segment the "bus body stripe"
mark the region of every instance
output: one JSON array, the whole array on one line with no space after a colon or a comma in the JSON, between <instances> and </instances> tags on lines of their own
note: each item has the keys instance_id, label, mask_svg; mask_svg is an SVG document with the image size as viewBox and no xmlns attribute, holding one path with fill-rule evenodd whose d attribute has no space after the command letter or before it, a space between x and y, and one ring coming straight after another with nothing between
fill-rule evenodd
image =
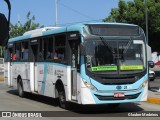
<instances>
[{"instance_id":1,"label":"bus body stripe","mask_svg":"<svg viewBox=\"0 0 160 120\"><path fill-rule=\"evenodd\" d=\"M47 77L47 64L44 64L44 71L43 80L41 88L41 92L44 96L45 92L45 89Z\"/></svg>"}]
</instances>

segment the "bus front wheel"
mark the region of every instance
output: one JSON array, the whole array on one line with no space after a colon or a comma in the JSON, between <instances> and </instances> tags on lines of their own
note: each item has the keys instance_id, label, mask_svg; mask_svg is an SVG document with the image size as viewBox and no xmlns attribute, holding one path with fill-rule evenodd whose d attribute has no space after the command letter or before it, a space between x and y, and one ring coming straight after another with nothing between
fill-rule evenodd
<instances>
[{"instance_id":1,"label":"bus front wheel","mask_svg":"<svg viewBox=\"0 0 160 120\"><path fill-rule=\"evenodd\" d=\"M22 80L19 80L18 83L18 90L19 96L23 98L24 97L24 93L23 88Z\"/></svg>"},{"instance_id":2,"label":"bus front wheel","mask_svg":"<svg viewBox=\"0 0 160 120\"><path fill-rule=\"evenodd\" d=\"M59 87L58 90L59 100L59 104L61 108L65 109L69 109L69 105L67 101L66 102L66 97L64 88L63 87Z\"/></svg>"}]
</instances>

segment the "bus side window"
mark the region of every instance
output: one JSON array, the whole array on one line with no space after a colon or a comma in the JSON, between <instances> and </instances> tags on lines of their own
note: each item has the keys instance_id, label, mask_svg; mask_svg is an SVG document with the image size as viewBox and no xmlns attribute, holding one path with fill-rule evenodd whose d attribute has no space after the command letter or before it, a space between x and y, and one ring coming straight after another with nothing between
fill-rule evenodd
<instances>
[{"instance_id":1,"label":"bus side window","mask_svg":"<svg viewBox=\"0 0 160 120\"><path fill-rule=\"evenodd\" d=\"M38 50L39 44L34 44L32 45L31 46L31 50L30 54L31 56L30 60L34 62L37 62L38 58Z\"/></svg>"},{"instance_id":2,"label":"bus side window","mask_svg":"<svg viewBox=\"0 0 160 120\"><path fill-rule=\"evenodd\" d=\"M21 60L28 60L29 50L28 45L28 41L26 42L22 42L21 47Z\"/></svg>"},{"instance_id":3,"label":"bus side window","mask_svg":"<svg viewBox=\"0 0 160 120\"><path fill-rule=\"evenodd\" d=\"M13 56L13 60L19 60L20 56L20 43L15 43L14 46L15 44L14 49Z\"/></svg>"},{"instance_id":4,"label":"bus side window","mask_svg":"<svg viewBox=\"0 0 160 120\"><path fill-rule=\"evenodd\" d=\"M54 55L54 59L56 60L60 60L61 62L65 62L65 52L66 40L66 36L64 35L58 35L60 36L56 36L55 39L55 47L54 51L55 51Z\"/></svg>"},{"instance_id":5,"label":"bus side window","mask_svg":"<svg viewBox=\"0 0 160 120\"><path fill-rule=\"evenodd\" d=\"M43 39L40 39L39 43L39 47L38 60L40 61L44 60L44 56L43 53L44 55L43 44Z\"/></svg>"},{"instance_id":6,"label":"bus side window","mask_svg":"<svg viewBox=\"0 0 160 120\"><path fill-rule=\"evenodd\" d=\"M51 37L47 37L49 38L45 38L44 41L44 56L45 60L51 60L53 57L53 38Z\"/></svg>"}]
</instances>

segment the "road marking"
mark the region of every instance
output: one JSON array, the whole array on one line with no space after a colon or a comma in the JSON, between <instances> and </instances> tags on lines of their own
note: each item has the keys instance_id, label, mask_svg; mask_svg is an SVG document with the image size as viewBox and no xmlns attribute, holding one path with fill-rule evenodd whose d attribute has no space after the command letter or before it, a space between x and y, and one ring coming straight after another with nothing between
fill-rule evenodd
<instances>
[{"instance_id":1,"label":"road marking","mask_svg":"<svg viewBox=\"0 0 160 120\"><path fill-rule=\"evenodd\" d=\"M4 78L2 77L0 77L0 81L4 81Z\"/></svg>"}]
</instances>

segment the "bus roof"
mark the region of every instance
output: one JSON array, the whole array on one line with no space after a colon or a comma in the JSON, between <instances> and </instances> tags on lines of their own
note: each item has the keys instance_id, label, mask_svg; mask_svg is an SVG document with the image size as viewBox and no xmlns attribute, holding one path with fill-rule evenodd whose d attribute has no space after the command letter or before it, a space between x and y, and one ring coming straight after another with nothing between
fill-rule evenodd
<instances>
[{"instance_id":1,"label":"bus roof","mask_svg":"<svg viewBox=\"0 0 160 120\"><path fill-rule=\"evenodd\" d=\"M9 42L13 42L27 39L32 38L43 36L45 36L55 34L67 32L77 31L82 32L82 29L86 24L91 25L89 24L93 25L91 24L95 25L93 24L101 25L105 24L106 25L117 25L132 26L138 26L133 24L119 23L103 22L91 22L89 23L80 23L78 24L65 27L61 27L54 29L54 26L53 29L49 29L45 30L41 28L42 31L40 33L37 29L35 30L29 31L25 33L24 34L24 35L9 39Z\"/></svg>"}]
</instances>

